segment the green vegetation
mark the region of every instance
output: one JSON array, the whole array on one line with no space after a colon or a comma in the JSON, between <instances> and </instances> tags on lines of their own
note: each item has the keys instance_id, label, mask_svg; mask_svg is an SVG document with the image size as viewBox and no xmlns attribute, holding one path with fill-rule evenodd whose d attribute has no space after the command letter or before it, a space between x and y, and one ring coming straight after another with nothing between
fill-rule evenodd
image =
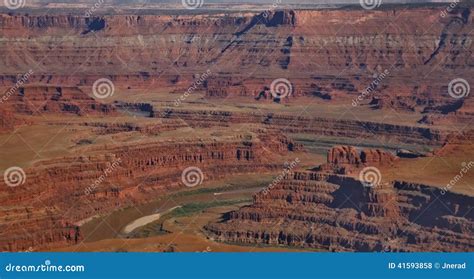
<instances>
[{"instance_id":1,"label":"green vegetation","mask_svg":"<svg viewBox=\"0 0 474 279\"><path fill-rule=\"evenodd\" d=\"M414 151L423 152L428 152L433 150L436 146L418 145L412 145L396 143L392 144L381 141L366 139L362 140L359 138L329 137L318 136L307 134L292 134L289 136L299 143L304 144L306 149L314 153L321 154L325 155L328 149L336 145L350 145L365 148L377 148L390 150L394 151L401 148Z\"/></svg>"},{"instance_id":2,"label":"green vegetation","mask_svg":"<svg viewBox=\"0 0 474 279\"><path fill-rule=\"evenodd\" d=\"M216 207L229 206L243 203L247 203L252 201L252 199L243 199L239 200L231 200L217 201L201 203L193 203L187 204L180 208L178 208L163 217L173 218L185 217L193 215L201 212L207 209Z\"/></svg>"},{"instance_id":3,"label":"green vegetation","mask_svg":"<svg viewBox=\"0 0 474 279\"><path fill-rule=\"evenodd\" d=\"M166 208L168 200L172 199L176 205L184 205L196 202L210 202L215 200L214 193L227 193L227 199L240 199L251 198L255 189L267 187L274 177L272 174L262 174L252 175L240 175L224 180L205 182L201 187L189 189L191 188L182 189L173 193L159 197L155 201L141 205L122 208L107 215L98 217L88 222L81 227L82 232L86 238L86 242L90 242L125 236L117 233L117 231L121 231L127 224L141 217L156 213L156 208ZM155 235L166 233L161 227L162 222L158 221L141 228L150 227L150 231ZM135 232L124 237L136 237ZM140 228L135 231L141 231Z\"/></svg>"},{"instance_id":4,"label":"green vegetation","mask_svg":"<svg viewBox=\"0 0 474 279\"><path fill-rule=\"evenodd\" d=\"M207 209L225 206L230 206L244 203L248 203L252 201L252 199L241 199L237 200L228 200L207 202L199 203L190 203L178 208L163 216L157 221L149 224L138 229L131 233L128 237L135 238L143 238L161 235L168 233L167 231L163 229L163 223L167 220L174 218L186 217L201 213Z\"/></svg>"},{"instance_id":5,"label":"green vegetation","mask_svg":"<svg viewBox=\"0 0 474 279\"><path fill-rule=\"evenodd\" d=\"M259 188L263 188L267 186L272 182L273 176L269 175L267 178L259 179L259 181L251 180L244 180L237 182L232 182L228 183L223 186L214 188L201 188L193 190L176 192L176 193L170 195L170 197L174 198L191 196L205 194L210 194L218 192L227 192L246 189Z\"/></svg>"}]
</instances>

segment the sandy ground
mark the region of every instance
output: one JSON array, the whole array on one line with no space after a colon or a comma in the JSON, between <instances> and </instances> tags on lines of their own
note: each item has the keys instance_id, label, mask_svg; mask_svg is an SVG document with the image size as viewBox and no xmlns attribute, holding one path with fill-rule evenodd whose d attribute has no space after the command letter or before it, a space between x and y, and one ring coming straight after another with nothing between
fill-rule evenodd
<instances>
[{"instance_id":1,"label":"sandy ground","mask_svg":"<svg viewBox=\"0 0 474 279\"><path fill-rule=\"evenodd\" d=\"M140 218L135 220L127 225L124 229L123 231L126 235L138 228L146 225L153 222L158 221L161 217L161 216L171 212L176 209L182 207L180 206L176 206L174 207L169 209L163 212L146 216Z\"/></svg>"},{"instance_id":2,"label":"sandy ground","mask_svg":"<svg viewBox=\"0 0 474 279\"><path fill-rule=\"evenodd\" d=\"M54 251L79 252L91 251L104 252L162 252L166 251L183 252L303 252L308 250L284 247L245 246L219 242L214 241L212 238L207 237L203 230L203 226L212 221L219 220L223 213L238 209L241 205L234 205L208 209L198 214L190 216L169 219L164 222L164 227L169 233L163 235L144 238L121 238L107 239L91 242L82 242L78 245L54 249Z\"/></svg>"}]
</instances>

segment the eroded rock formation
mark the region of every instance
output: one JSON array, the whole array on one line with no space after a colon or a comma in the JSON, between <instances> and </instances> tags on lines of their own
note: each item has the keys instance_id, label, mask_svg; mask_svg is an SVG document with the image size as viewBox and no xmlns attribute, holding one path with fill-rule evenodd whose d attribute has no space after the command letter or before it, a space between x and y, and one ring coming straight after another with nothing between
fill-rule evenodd
<instances>
[{"instance_id":1,"label":"eroded rock formation","mask_svg":"<svg viewBox=\"0 0 474 279\"><path fill-rule=\"evenodd\" d=\"M26 170L26 182L20 187L9 187L0 179L0 251L24 251L76 244L84 239L78 226L90 218L132 205L145 203L184 186L181 180L182 171L189 166L200 167L206 181L234 174L271 172L281 168L278 159L290 152L302 150L302 146L289 138L284 133L339 138L388 139L393 143L421 145L445 145L438 153L449 153L459 140L448 136L450 123L470 125L474 114L472 94L457 100L448 93L448 83L461 74L473 85L473 29L470 4L462 4L442 18L440 8L416 7L400 11L395 8L371 11L347 9L309 10L278 10L261 13L242 12L180 15L168 14L99 14L89 17L76 14L9 13L0 15L0 86L4 87L0 112L0 133L11 133L16 125L29 120L44 125L69 127L78 134L70 154L37 162ZM240 243L282 245L340 251L470 251L474 250L472 198L448 192L442 196L434 187L399 181L366 188L358 180L346 176L367 165L389 166L398 158L385 151L339 146L330 150L327 162L318 172L295 172L268 191L256 194L254 205L226 214L224 222L207 225L207 230L216 240ZM231 107L234 98L245 100L247 108L273 101L269 86L278 78L289 79L292 89L280 105L288 105L294 100L309 100L331 105L366 106L370 109L421 114L418 125L404 119L399 122L371 121L277 111L268 112ZM93 83L105 77L116 86L118 102L100 102L91 95ZM190 88L204 97L176 103ZM214 101L230 100L222 107L203 105L205 97ZM184 128L198 129L204 138L190 136ZM19 75L29 73L26 83L18 87ZM233 128L239 125L251 127L248 133ZM203 133L211 128L219 129L216 134ZM218 135L227 128L233 135ZM95 137L84 137L79 132L92 133ZM105 116L124 117L111 120ZM201 73L209 73L203 81Z\"/></svg>"},{"instance_id":2,"label":"eroded rock formation","mask_svg":"<svg viewBox=\"0 0 474 279\"><path fill-rule=\"evenodd\" d=\"M442 144L447 136L448 132L428 127L420 127L353 120L340 120L328 118L301 116L296 116L288 114L268 113L262 113L258 112L250 113L246 113L218 110L196 110L176 109L171 109L157 110L152 114L156 117L161 117L173 119L180 119L184 120L191 125L196 127L227 126L231 123L260 123L265 125L266 127L271 128L289 133L305 133L328 136L356 138L365 138L382 137L386 136L403 143L419 143Z\"/></svg>"},{"instance_id":3,"label":"eroded rock formation","mask_svg":"<svg viewBox=\"0 0 474 279\"><path fill-rule=\"evenodd\" d=\"M352 146L337 146L329 149L327 156L327 163L317 168L322 171L326 171L332 173L345 174L349 174L356 170L366 166L380 166L387 165L389 166L399 158L388 151L377 149L358 149Z\"/></svg>"},{"instance_id":4,"label":"eroded rock formation","mask_svg":"<svg viewBox=\"0 0 474 279\"><path fill-rule=\"evenodd\" d=\"M4 102L4 106L17 113L33 115L33 114L50 113L63 113L80 115L89 114L108 114L113 113L114 109L111 105L101 103L92 97L88 96L85 92L76 87L64 87L42 86L29 86L25 87L20 87Z\"/></svg>"},{"instance_id":5,"label":"eroded rock formation","mask_svg":"<svg viewBox=\"0 0 474 279\"><path fill-rule=\"evenodd\" d=\"M16 121L12 113L2 109L0 109L0 132L8 132L12 130L13 130Z\"/></svg>"},{"instance_id":6,"label":"eroded rock formation","mask_svg":"<svg viewBox=\"0 0 474 279\"><path fill-rule=\"evenodd\" d=\"M98 79L106 76L121 88L147 88L151 85L186 89L192 84L194 75L210 70L211 74L204 88L208 97L247 96L252 100L276 78L286 77L292 82L294 91L289 98L308 96L326 100L346 99L349 103L370 87L370 93L356 104L407 111L424 111L428 116L449 114L452 121L467 121L473 114L472 96L468 96L462 103L448 95L448 84L462 72L465 79L472 84L473 59L471 54L473 49L471 4L463 2L444 16L440 16L442 8L421 7L406 9L401 14L397 8L376 11L344 9L336 10L276 10L259 14L249 13L179 15L99 15L88 18L73 13L68 15L4 14L0 16L0 34L3 38L0 66L3 70L0 83L8 87L15 83L17 74L31 70L30 58L43 63L29 78L29 82L68 86L90 86ZM180 73L167 71L171 60ZM64 69L77 69L73 74L64 74ZM34 47L25 46L26 37L28 42L34 41ZM266 74L240 75L244 72ZM72 40L60 39L67 34ZM425 123L437 122L436 117ZM43 39L45 35L52 36L50 40Z\"/></svg>"},{"instance_id":7,"label":"eroded rock formation","mask_svg":"<svg viewBox=\"0 0 474 279\"><path fill-rule=\"evenodd\" d=\"M209 224L207 228L210 237L216 240L244 244L253 244L280 245L336 251L472 251L474 247L474 214L472 210L474 198L458 194L451 193L441 196L440 190L429 186L399 181L374 187L366 187L354 178L338 175L329 175L311 172L297 172L290 175L267 193L261 192L254 197L254 204L226 214L222 222Z\"/></svg>"},{"instance_id":8,"label":"eroded rock formation","mask_svg":"<svg viewBox=\"0 0 474 279\"><path fill-rule=\"evenodd\" d=\"M282 167L273 160L283 153L298 150L302 147L282 135L261 131L260 134L236 135L232 137L219 140L188 139L180 142L171 142L141 141L134 144L100 147L93 147L86 152L88 155L43 161L26 171L26 183L20 187L10 187L0 180L0 200L2 207L0 218L0 251L17 251L28 250L30 246L37 249L75 244L82 239L77 225L82 220L128 206L152 200L174 189L185 187L180 175L187 166L199 167L203 173L201 180L212 180L231 174L263 172L269 171Z\"/></svg>"}]
</instances>

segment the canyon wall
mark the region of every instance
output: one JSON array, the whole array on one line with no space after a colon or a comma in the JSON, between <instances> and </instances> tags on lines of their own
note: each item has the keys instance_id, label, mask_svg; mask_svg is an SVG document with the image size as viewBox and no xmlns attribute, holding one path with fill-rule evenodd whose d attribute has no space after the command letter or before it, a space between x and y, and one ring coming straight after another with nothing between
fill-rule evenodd
<instances>
[{"instance_id":1,"label":"canyon wall","mask_svg":"<svg viewBox=\"0 0 474 279\"><path fill-rule=\"evenodd\" d=\"M156 117L162 117L172 119L182 119L194 127L226 126L232 123L259 123L268 128L274 129L288 133L301 133L326 136L357 138L389 137L400 142L406 143L425 144L442 144L449 132L439 130L434 128L387 124L366 121L348 120L338 120L329 118L300 116L295 116L290 114L276 113L259 113L261 112L247 113L236 112L217 110L189 110L176 108L178 109L171 109L157 110L152 114Z\"/></svg>"},{"instance_id":2,"label":"canyon wall","mask_svg":"<svg viewBox=\"0 0 474 279\"><path fill-rule=\"evenodd\" d=\"M474 215L472 211L473 197L451 193L442 196L439 189L429 186L398 181L373 187L365 187L359 181L349 177L338 175L326 175L308 172L297 172L287 176L285 180L278 184L267 192L263 191L255 195L253 205L225 214L223 222L208 224L207 229L210 238L220 241L243 244L278 245L336 251L411 251L472 251L474 247Z\"/></svg>"},{"instance_id":3,"label":"canyon wall","mask_svg":"<svg viewBox=\"0 0 474 279\"><path fill-rule=\"evenodd\" d=\"M441 16L441 8L422 7L374 11L342 9L270 11L268 15L257 13L219 13L187 15L123 15L97 14L88 18L74 13L43 15L12 12L0 15L0 84L2 92L0 107L0 134L12 133L19 124L29 123L70 128L72 132L93 134L97 137L78 138L70 153L36 162L26 170L26 182L20 187L10 187L0 180L0 251L25 251L77 244L84 240L79 227L85 220L130 206L146 203L185 187L181 177L187 167L199 167L206 181L237 174L277 172L288 153L303 151L303 147L284 134L301 134L342 139L388 139L383 144L445 145L438 153L448 153L459 137L449 136L452 123L468 128L474 115L473 94L457 100L448 94L448 83L455 78L464 78L473 85L473 29L470 5L460 5L446 16ZM386 151L340 146L330 150L327 163L314 172L294 172L279 183L255 196L254 204L226 214L222 222L207 225L206 232L215 240L245 244L280 245L338 251L469 251L474 249L472 197L447 192L444 196L433 187L401 181L384 183L376 187L364 187L361 182L346 175L367 165L390 165L399 158ZM423 115L418 124L381 122L318 116L296 110L268 112L250 111L254 104L276 102L269 89L274 79L288 78L292 91L277 105L286 106L294 101L350 107L367 106L374 110L401 111ZM109 103L93 97L93 84L104 77L115 85L116 95ZM194 89L201 97L176 105L173 101L203 79L203 73L209 73ZM234 99L245 100L246 108L232 107ZM205 103L206 98L216 102L227 101L223 107ZM369 86L372 92L358 99ZM465 136L472 141L471 131ZM217 133L207 133L213 127Z\"/></svg>"},{"instance_id":4,"label":"canyon wall","mask_svg":"<svg viewBox=\"0 0 474 279\"><path fill-rule=\"evenodd\" d=\"M0 45L0 66L3 70L0 82L6 86L14 84L18 75L33 70L29 83L73 86L90 85L99 78L107 77L120 87L127 88L173 87L187 89L194 80L195 75L210 71L210 75L204 89L209 98L232 96L258 97L259 93L276 78L288 78L294 89L290 97L307 96L325 100L354 99L370 86L373 92L361 102L376 108L390 108L409 111L423 111L439 114L451 114L462 119L473 116L473 104L471 96L460 103L448 95L448 83L455 78L470 79L474 68L471 6L467 4L458 6L445 16L441 16L441 8L420 7L403 10L389 9L378 11L354 10L299 10L271 11L267 14L243 13L186 15L98 15L88 18L78 15L45 15L6 14L0 15L0 35L4 38ZM65 75L64 69L76 69L73 73ZM431 117L426 123L441 121ZM42 61L40 66L31 61ZM167 71L173 66L177 71Z\"/></svg>"},{"instance_id":5,"label":"canyon wall","mask_svg":"<svg viewBox=\"0 0 474 279\"><path fill-rule=\"evenodd\" d=\"M18 114L37 115L46 113L51 114L74 114L79 116L84 115L98 115L113 114L115 108L111 105L101 103L77 87L25 86L8 92L8 98L2 103L2 107Z\"/></svg>"},{"instance_id":6,"label":"canyon wall","mask_svg":"<svg viewBox=\"0 0 474 279\"><path fill-rule=\"evenodd\" d=\"M2 109L0 109L0 133L3 132L3 133L12 131L14 127L15 123L15 119L12 113Z\"/></svg>"},{"instance_id":7,"label":"canyon wall","mask_svg":"<svg viewBox=\"0 0 474 279\"><path fill-rule=\"evenodd\" d=\"M82 240L78 225L82 220L126 207L151 201L174 190L187 187L181 179L182 172L188 167L199 167L204 175L197 178L198 182L214 180L231 174L250 173L262 173L281 168L281 165L275 162L275 158L288 152L299 150L301 146L279 134L263 132L259 134L242 134L226 139L215 140L189 139L179 142L140 141L133 144L112 146L92 147L81 156L60 158L40 162L33 167L25 170L26 183L18 187L10 187L0 180L0 201L2 205L1 216L0 251L22 251L34 247L38 249L75 244Z\"/></svg>"}]
</instances>

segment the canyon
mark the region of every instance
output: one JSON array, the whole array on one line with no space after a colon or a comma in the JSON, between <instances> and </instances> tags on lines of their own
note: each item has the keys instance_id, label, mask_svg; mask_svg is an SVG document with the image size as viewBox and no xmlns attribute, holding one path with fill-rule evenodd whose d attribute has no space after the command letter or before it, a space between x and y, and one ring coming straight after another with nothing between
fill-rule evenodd
<instances>
[{"instance_id":1,"label":"canyon","mask_svg":"<svg viewBox=\"0 0 474 279\"><path fill-rule=\"evenodd\" d=\"M203 10L186 13L175 10L120 10L112 13L100 10L89 16L75 10L54 7L48 15L35 8L0 13L0 170L5 176L0 182L0 251L46 251L58 249L119 250L122 242L136 250L159 251L191 251L197 247L186 242L169 245L187 221L194 230L181 236L201 244L211 242L220 251L244 251L246 246L260 250L289 249L336 251L474 251L473 172L465 171L455 186L450 182L472 163L474 101L468 90L474 76L472 4L464 2L442 17L443 5L391 5L371 11L353 7L318 9L272 9L267 11ZM157 237L140 240L135 234L120 234L126 224L98 224L96 232L87 225L160 200L173 200L174 195L186 195L190 190L198 202L206 192L206 203L173 204L166 217L149 224ZM371 188L358 176L365 168L377 168L383 178ZM12 187L7 175L12 166L25 172L18 186ZM237 182L229 189L213 185L242 175L249 180ZM460 96L453 96L453 81L461 79L467 84ZM202 214L206 219L197 225L190 218ZM258 176L272 177L263 183L256 183ZM136 219L163 211L156 208ZM109 225L116 233L100 233ZM183 214L178 207L196 210ZM188 169L194 170L190 179L185 175ZM98 82L106 81L107 89Z\"/></svg>"},{"instance_id":2,"label":"canyon","mask_svg":"<svg viewBox=\"0 0 474 279\"><path fill-rule=\"evenodd\" d=\"M108 146L108 150L90 150L78 157L68 157L44 161L27 171L25 184L16 188L10 188L2 181L1 199L3 208L2 213L2 224L5 228L0 235L2 239L2 250L26 250L30 247L41 247L48 244L48 240L56 245L63 244L66 240L71 243L76 243L80 239L79 228L73 224L90 217L135 204L143 203L164 194L168 191L185 186L181 180L181 173L185 167L198 165L206 175L200 179L210 180L231 174L263 172L278 168L278 164L272 163L272 156L278 157L282 153L297 149L297 145L281 135L264 135L260 139L250 134L209 141L187 139L182 142L155 142L145 143L143 140L126 145ZM74 237L64 237L64 231L75 230ZM52 235L45 239L37 237L39 235ZM22 234L25 229L34 233ZM7 238L16 235L14 239Z\"/></svg>"},{"instance_id":3,"label":"canyon","mask_svg":"<svg viewBox=\"0 0 474 279\"><path fill-rule=\"evenodd\" d=\"M263 191L255 195L253 204L226 214L221 222L206 226L212 238L221 241L251 245L279 245L335 251L368 251L391 252L436 251L472 251L473 245L474 216L472 212L473 197L454 193L443 193L437 187L403 181L386 182L368 187L356 179L345 175L321 172L295 172L286 176L283 181L267 191ZM348 147L332 149L328 155L328 164L334 164L334 153L341 154L345 160L338 161L339 167L351 165L355 168L370 161L361 162L353 152L355 149ZM371 165L393 161L393 155L384 160L371 161ZM430 214L422 214L429 209ZM371 154L379 152L372 149Z\"/></svg>"}]
</instances>

